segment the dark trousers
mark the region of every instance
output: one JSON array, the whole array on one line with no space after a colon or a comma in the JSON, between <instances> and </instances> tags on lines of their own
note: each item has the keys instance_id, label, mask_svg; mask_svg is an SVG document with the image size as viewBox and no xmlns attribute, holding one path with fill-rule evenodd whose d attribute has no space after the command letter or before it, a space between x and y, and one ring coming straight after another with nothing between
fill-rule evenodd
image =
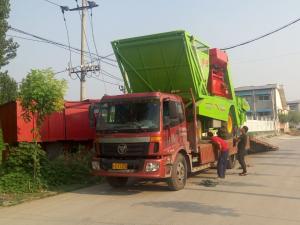
<instances>
[{"instance_id":1,"label":"dark trousers","mask_svg":"<svg viewBox=\"0 0 300 225\"><path fill-rule=\"evenodd\" d=\"M238 150L238 154L237 155L239 163L241 166L243 170L243 173L247 173L247 170L245 160L246 150L242 149L240 150Z\"/></svg>"},{"instance_id":2,"label":"dark trousers","mask_svg":"<svg viewBox=\"0 0 300 225\"><path fill-rule=\"evenodd\" d=\"M225 178L225 174L227 166L228 151L221 151L218 159L217 169L217 173L219 177L224 178Z\"/></svg>"}]
</instances>

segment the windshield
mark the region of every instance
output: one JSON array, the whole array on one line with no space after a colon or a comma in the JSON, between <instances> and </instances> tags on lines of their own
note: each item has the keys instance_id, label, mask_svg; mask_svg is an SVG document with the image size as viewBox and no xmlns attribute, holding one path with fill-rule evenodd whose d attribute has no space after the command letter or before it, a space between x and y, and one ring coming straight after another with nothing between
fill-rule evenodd
<instances>
[{"instance_id":1,"label":"windshield","mask_svg":"<svg viewBox=\"0 0 300 225\"><path fill-rule=\"evenodd\" d=\"M136 102L127 101L121 102L100 103L99 112L99 117L97 123L97 130L116 132L132 132L151 131L155 131L159 130L159 120L160 116L159 112L160 104L159 100L156 99L152 100L147 100Z\"/></svg>"}]
</instances>

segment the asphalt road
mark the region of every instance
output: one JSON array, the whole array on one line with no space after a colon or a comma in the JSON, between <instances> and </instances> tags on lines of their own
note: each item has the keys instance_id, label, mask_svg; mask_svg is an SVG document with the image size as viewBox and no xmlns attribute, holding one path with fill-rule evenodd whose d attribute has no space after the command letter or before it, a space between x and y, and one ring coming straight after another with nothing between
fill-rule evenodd
<instances>
[{"instance_id":1,"label":"asphalt road","mask_svg":"<svg viewBox=\"0 0 300 225\"><path fill-rule=\"evenodd\" d=\"M190 178L185 189L177 192L169 192L162 183L138 183L129 187L125 190L113 190L105 184L30 202L11 207L0 208L0 225L7 225L93 225L185 225L192 224L227 225L225 224L254 225L266 224L279 225L300 224L300 137L293 137L286 136L278 138L273 138L271 142L279 144L280 151L264 153L253 155L248 158L249 168L249 175L245 177L238 176L239 169L229 170L226 179L221 181L216 180L215 170L210 170ZM208 187L203 184L212 184Z\"/></svg>"}]
</instances>

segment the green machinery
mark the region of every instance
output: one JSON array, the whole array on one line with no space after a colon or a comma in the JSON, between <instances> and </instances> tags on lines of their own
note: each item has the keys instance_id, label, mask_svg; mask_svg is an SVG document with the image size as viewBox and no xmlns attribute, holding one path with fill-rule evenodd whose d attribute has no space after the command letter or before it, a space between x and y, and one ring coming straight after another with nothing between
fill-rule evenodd
<instances>
[{"instance_id":1,"label":"green machinery","mask_svg":"<svg viewBox=\"0 0 300 225\"><path fill-rule=\"evenodd\" d=\"M112 44L124 81L127 93L148 92L158 91L177 94L182 97L187 106L191 104L192 100L191 89L197 106L196 112L199 116L229 123L229 132L235 126L239 127L245 122L246 116L246 112L249 108L248 103L243 99L236 96L232 82L226 53L218 49L210 49L209 46L198 40L191 35L184 31L169 32L113 41Z\"/></svg>"}]
</instances>

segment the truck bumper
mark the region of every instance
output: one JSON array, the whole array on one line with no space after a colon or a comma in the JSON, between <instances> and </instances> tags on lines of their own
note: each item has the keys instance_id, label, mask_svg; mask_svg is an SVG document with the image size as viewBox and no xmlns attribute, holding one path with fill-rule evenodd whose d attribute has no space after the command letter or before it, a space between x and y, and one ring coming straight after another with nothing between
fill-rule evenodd
<instances>
[{"instance_id":1,"label":"truck bumper","mask_svg":"<svg viewBox=\"0 0 300 225\"><path fill-rule=\"evenodd\" d=\"M92 174L96 176L123 177L128 177L147 178L151 178L155 179L164 178L170 177L171 173L171 165L166 163L167 161L164 159L143 159L141 163L141 165L139 169L129 169L123 170L107 168L109 169L103 169L103 167L101 164L101 159L99 158L94 158L92 161ZM151 167L151 165L160 166L154 171L149 171L149 167Z\"/></svg>"}]
</instances>

